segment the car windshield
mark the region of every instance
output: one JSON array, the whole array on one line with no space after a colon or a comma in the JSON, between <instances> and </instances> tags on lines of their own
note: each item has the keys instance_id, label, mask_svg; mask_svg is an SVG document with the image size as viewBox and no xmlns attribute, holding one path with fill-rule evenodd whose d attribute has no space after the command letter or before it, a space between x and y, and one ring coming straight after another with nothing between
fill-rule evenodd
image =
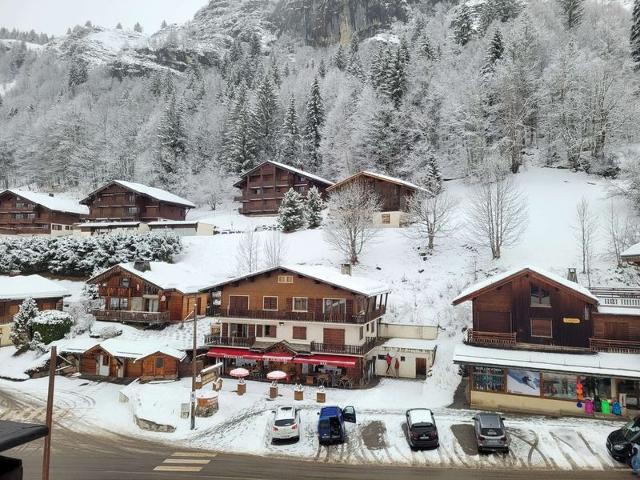
<instances>
[{"instance_id":1,"label":"car windshield","mask_svg":"<svg viewBox=\"0 0 640 480\"><path fill-rule=\"evenodd\" d=\"M626 440L632 439L640 430L640 420L633 420L628 423L622 428L622 432Z\"/></svg>"},{"instance_id":2,"label":"car windshield","mask_svg":"<svg viewBox=\"0 0 640 480\"><path fill-rule=\"evenodd\" d=\"M485 436L502 436L503 434L502 430L498 428L482 428L481 430L481 434Z\"/></svg>"},{"instance_id":3,"label":"car windshield","mask_svg":"<svg viewBox=\"0 0 640 480\"><path fill-rule=\"evenodd\" d=\"M286 426L290 426L294 424L295 422L296 421L292 418L287 418L285 419L279 419L275 421L275 426L283 427Z\"/></svg>"}]
</instances>

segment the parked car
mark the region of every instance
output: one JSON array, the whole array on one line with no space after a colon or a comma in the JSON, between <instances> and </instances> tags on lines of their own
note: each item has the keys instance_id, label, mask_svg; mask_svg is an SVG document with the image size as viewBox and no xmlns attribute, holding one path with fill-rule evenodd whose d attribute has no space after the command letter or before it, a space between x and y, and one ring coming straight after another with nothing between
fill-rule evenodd
<instances>
[{"instance_id":1,"label":"parked car","mask_svg":"<svg viewBox=\"0 0 640 480\"><path fill-rule=\"evenodd\" d=\"M419 448L437 448L439 445L439 440L437 426L431 410L426 408L415 408L406 411L406 419L408 434L408 443L412 449Z\"/></svg>"},{"instance_id":2,"label":"parked car","mask_svg":"<svg viewBox=\"0 0 640 480\"><path fill-rule=\"evenodd\" d=\"M328 406L322 408L319 413L318 430L318 436L320 444L329 443L343 443L346 439L346 435L345 422L352 423L356 423L356 412L353 406L348 406L343 409L337 406Z\"/></svg>"},{"instance_id":3,"label":"parked car","mask_svg":"<svg viewBox=\"0 0 640 480\"><path fill-rule=\"evenodd\" d=\"M279 406L274 412L274 417L272 427L272 440L281 440L300 439L300 416L299 409L289 406Z\"/></svg>"},{"instance_id":4,"label":"parked car","mask_svg":"<svg viewBox=\"0 0 640 480\"><path fill-rule=\"evenodd\" d=\"M479 453L487 451L501 451L505 453L509 452L509 438L504 425L504 418L500 415L496 413L480 413L473 417L475 434Z\"/></svg>"},{"instance_id":5,"label":"parked car","mask_svg":"<svg viewBox=\"0 0 640 480\"><path fill-rule=\"evenodd\" d=\"M606 443L607 449L612 457L620 462L629 463L631 455L632 443L636 443L640 442L640 415L619 429L615 430L608 435Z\"/></svg>"}]
</instances>

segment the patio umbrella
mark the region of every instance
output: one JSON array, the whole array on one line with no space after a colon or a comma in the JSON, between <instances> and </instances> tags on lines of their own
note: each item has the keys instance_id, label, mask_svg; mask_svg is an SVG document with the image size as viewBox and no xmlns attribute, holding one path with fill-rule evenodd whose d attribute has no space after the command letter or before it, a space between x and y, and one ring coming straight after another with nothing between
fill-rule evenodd
<instances>
[{"instance_id":1,"label":"patio umbrella","mask_svg":"<svg viewBox=\"0 0 640 480\"><path fill-rule=\"evenodd\" d=\"M274 370L276 371L269 372L267 375L267 379L276 381L278 380L282 380L287 378L287 374L285 372L278 370Z\"/></svg>"},{"instance_id":2,"label":"patio umbrella","mask_svg":"<svg viewBox=\"0 0 640 480\"><path fill-rule=\"evenodd\" d=\"M250 372L247 369L243 368L235 368L229 372L230 376L240 379L240 383L244 383L244 378L248 376L249 376Z\"/></svg>"}]
</instances>

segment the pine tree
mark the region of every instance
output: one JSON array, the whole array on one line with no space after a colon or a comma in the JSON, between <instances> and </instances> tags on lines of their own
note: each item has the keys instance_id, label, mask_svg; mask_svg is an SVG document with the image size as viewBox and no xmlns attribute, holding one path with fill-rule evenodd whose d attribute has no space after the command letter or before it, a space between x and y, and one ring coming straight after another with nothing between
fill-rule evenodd
<instances>
[{"instance_id":1,"label":"pine tree","mask_svg":"<svg viewBox=\"0 0 640 480\"><path fill-rule=\"evenodd\" d=\"M288 192L285 193L278 211L278 224L284 232L293 232L303 227L305 223L305 206L303 198L299 193L292 188L290 188Z\"/></svg>"},{"instance_id":2,"label":"pine tree","mask_svg":"<svg viewBox=\"0 0 640 480\"><path fill-rule=\"evenodd\" d=\"M564 16L564 24L566 29L570 30L578 26L582 22L582 18L584 11L584 0L558 0Z\"/></svg>"},{"instance_id":3,"label":"pine tree","mask_svg":"<svg viewBox=\"0 0 640 480\"><path fill-rule=\"evenodd\" d=\"M115 28L119 30L122 30L123 28L121 23L119 22L118 22Z\"/></svg>"},{"instance_id":4,"label":"pine tree","mask_svg":"<svg viewBox=\"0 0 640 480\"><path fill-rule=\"evenodd\" d=\"M352 35L349 46L349 51L351 57L359 52L359 37L358 35L355 31Z\"/></svg>"},{"instance_id":5,"label":"pine tree","mask_svg":"<svg viewBox=\"0 0 640 480\"><path fill-rule=\"evenodd\" d=\"M428 60L432 61L436 59L436 55L432 47L429 37L425 34L420 38L419 45L419 50L420 54L424 56Z\"/></svg>"},{"instance_id":6,"label":"pine tree","mask_svg":"<svg viewBox=\"0 0 640 480\"><path fill-rule=\"evenodd\" d=\"M163 29L167 27L168 26L166 20L163 20L161 24L161 29Z\"/></svg>"},{"instance_id":7,"label":"pine tree","mask_svg":"<svg viewBox=\"0 0 640 480\"><path fill-rule=\"evenodd\" d=\"M10 335L10 339L15 346L18 353L22 353L28 349L31 338L31 330L32 320L37 317L39 311L36 302L31 298L26 298L21 305L17 314L14 316L13 323Z\"/></svg>"},{"instance_id":8,"label":"pine tree","mask_svg":"<svg viewBox=\"0 0 640 480\"><path fill-rule=\"evenodd\" d=\"M88 78L87 64L82 57L76 55L72 57L68 75L68 84L70 88L74 88L86 82Z\"/></svg>"},{"instance_id":9,"label":"pine tree","mask_svg":"<svg viewBox=\"0 0 640 480\"><path fill-rule=\"evenodd\" d=\"M488 49L486 57L485 64L483 68L483 73L489 73L494 70L494 66L497 61L501 59L504 52L504 46L502 36L500 30L496 29Z\"/></svg>"},{"instance_id":10,"label":"pine tree","mask_svg":"<svg viewBox=\"0 0 640 480\"><path fill-rule=\"evenodd\" d=\"M249 42L249 55L252 57L256 57L260 55L262 51L261 41L259 36L258 34L254 32L251 36Z\"/></svg>"},{"instance_id":11,"label":"pine tree","mask_svg":"<svg viewBox=\"0 0 640 480\"><path fill-rule=\"evenodd\" d=\"M321 213L324 207L324 202L318 189L314 186L307 193L305 205L305 216L308 228L316 228L320 226L322 222L322 217Z\"/></svg>"},{"instance_id":12,"label":"pine tree","mask_svg":"<svg viewBox=\"0 0 640 480\"><path fill-rule=\"evenodd\" d=\"M66 35L71 35L72 33L72 31L70 27L67 29Z\"/></svg>"},{"instance_id":13,"label":"pine tree","mask_svg":"<svg viewBox=\"0 0 640 480\"><path fill-rule=\"evenodd\" d=\"M228 118L225 130L224 141L224 153L225 159L230 170L237 173L243 172L253 167L257 157L257 152L254 127L255 123L253 118L254 114L248 102L247 95L246 86L242 83L236 94L236 100L231 113Z\"/></svg>"},{"instance_id":14,"label":"pine tree","mask_svg":"<svg viewBox=\"0 0 640 480\"><path fill-rule=\"evenodd\" d=\"M137 23L134 26L134 31L140 33L144 32L143 31L143 29L140 23L139 22L135 22Z\"/></svg>"},{"instance_id":15,"label":"pine tree","mask_svg":"<svg viewBox=\"0 0 640 480\"><path fill-rule=\"evenodd\" d=\"M404 60L404 55L400 47L396 52L394 60L391 61L387 67L386 80L386 84L384 91L393 103L396 109L400 107L403 97L407 90L407 79L406 64Z\"/></svg>"},{"instance_id":16,"label":"pine tree","mask_svg":"<svg viewBox=\"0 0 640 480\"><path fill-rule=\"evenodd\" d=\"M401 39L400 43L399 50L400 59L405 66L410 62L410 54L409 47L407 39L403 36Z\"/></svg>"},{"instance_id":17,"label":"pine tree","mask_svg":"<svg viewBox=\"0 0 640 480\"><path fill-rule=\"evenodd\" d=\"M88 28L93 28L92 22L89 20L88 19L85 23L85 27Z\"/></svg>"},{"instance_id":18,"label":"pine tree","mask_svg":"<svg viewBox=\"0 0 640 480\"><path fill-rule=\"evenodd\" d=\"M320 166L321 162L320 147L322 136L321 131L325 121L325 114L323 101L321 96L319 84L315 77L306 106L305 131L304 129L305 139L305 149L307 156L307 165L312 171L316 171Z\"/></svg>"},{"instance_id":19,"label":"pine tree","mask_svg":"<svg viewBox=\"0 0 640 480\"><path fill-rule=\"evenodd\" d=\"M5 189L9 188L11 176L15 173L16 166L15 161L15 150L5 141L0 141L0 188Z\"/></svg>"},{"instance_id":20,"label":"pine tree","mask_svg":"<svg viewBox=\"0 0 640 480\"><path fill-rule=\"evenodd\" d=\"M347 64L343 48L341 44L339 44L336 52L334 56L333 61L336 67L341 71L345 69Z\"/></svg>"},{"instance_id":21,"label":"pine tree","mask_svg":"<svg viewBox=\"0 0 640 480\"><path fill-rule=\"evenodd\" d=\"M366 77L360 58L357 52L351 55L347 69L346 68L347 73L360 80L364 81Z\"/></svg>"},{"instance_id":22,"label":"pine tree","mask_svg":"<svg viewBox=\"0 0 640 480\"><path fill-rule=\"evenodd\" d=\"M424 167L424 171L419 175L417 182L419 185L427 190L429 196L438 196L443 190L443 182L439 167L438 162L434 154L430 152L427 156L426 163Z\"/></svg>"},{"instance_id":23,"label":"pine tree","mask_svg":"<svg viewBox=\"0 0 640 480\"><path fill-rule=\"evenodd\" d=\"M326 66L323 58L321 58L318 69L318 74L320 77L321 78L325 78L326 72Z\"/></svg>"},{"instance_id":24,"label":"pine tree","mask_svg":"<svg viewBox=\"0 0 640 480\"><path fill-rule=\"evenodd\" d=\"M451 24L454 31L454 40L458 45L463 46L467 44L471 38L473 33L473 19L469 8L465 2L459 9Z\"/></svg>"},{"instance_id":25,"label":"pine tree","mask_svg":"<svg viewBox=\"0 0 640 480\"><path fill-rule=\"evenodd\" d=\"M167 104L163 115L158 126L157 134L158 142L158 150L156 155L158 182L162 186L171 190L179 190L183 188L184 176L187 170L186 162L187 154L187 137L183 117L183 106L174 93Z\"/></svg>"},{"instance_id":26,"label":"pine tree","mask_svg":"<svg viewBox=\"0 0 640 480\"><path fill-rule=\"evenodd\" d=\"M40 332L35 331L32 338L28 344L28 350L33 351L40 355L44 354L47 350L45 345L43 342Z\"/></svg>"},{"instance_id":27,"label":"pine tree","mask_svg":"<svg viewBox=\"0 0 640 480\"><path fill-rule=\"evenodd\" d=\"M258 89L256 96L255 115L254 115L257 152L261 160L274 160L277 146L276 141L278 126L278 117L279 103L276 94L274 90L274 86L269 75L264 75L263 79Z\"/></svg>"},{"instance_id":28,"label":"pine tree","mask_svg":"<svg viewBox=\"0 0 640 480\"><path fill-rule=\"evenodd\" d=\"M633 61L635 65L635 70L640 70L640 0L635 0L633 9L632 18L632 24L630 37L631 49L631 53Z\"/></svg>"},{"instance_id":29,"label":"pine tree","mask_svg":"<svg viewBox=\"0 0 640 480\"><path fill-rule=\"evenodd\" d=\"M276 60L273 56L271 67L271 73L273 80L274 83L277 88L280 88L282 83L282 79L280 71L280 69Z\"/></svg>"},{"instance_id":30,"label":"pine tree","mask_svg":"<svg viewBox=\"0 0 640 480\"><path fill-rule=\"evenodd\" d=\"M301 161L300 154L301 150L300 139L300 133L298 123L298 118L296 110L295 99L292 94L285 116L281 131L281 136L280 159L283 163L296 166L301 167Z\"/></svg>"}]
</instances>

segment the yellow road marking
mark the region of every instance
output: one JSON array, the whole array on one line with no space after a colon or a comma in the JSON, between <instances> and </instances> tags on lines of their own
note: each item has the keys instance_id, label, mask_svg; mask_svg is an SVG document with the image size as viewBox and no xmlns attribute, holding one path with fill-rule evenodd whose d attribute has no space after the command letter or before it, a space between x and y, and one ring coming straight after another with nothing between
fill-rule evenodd
<instances>
[{"instance_id":1,"label":"yellow road marking","mask_svg":"<svg viewBox=\"0 0 640 480\"><path fill-rule=\"evenodd\" d=\"M163 461L163 463L187 464L204 465L209 464L211 460L205 459L200 459L178 458L168 458Z\"/></svg>"},{"instance_id":2,"label":"yellow road marking","mask_svg":"<svg viewBox=\"0 0 640 480\"><path fill-rule=\"evenodd\" d=\"M162 465L154 468L154 471L161 471L184 472L200 472L203 467L183 466L174 465L170 466L168 465L166 466Z\"/></svg>"},{"instance_id":3,"label":"yellow road marking","mask_svg":"<svg viewBox=\"0 0 640 480\"><path fill-rule=\"evenodd\" d=\"M213 458L217 456L217 454L215 453L201 452L176 452L171 455L171 456L178 457L208 457Z\"/></svg>"}]
</instances>

